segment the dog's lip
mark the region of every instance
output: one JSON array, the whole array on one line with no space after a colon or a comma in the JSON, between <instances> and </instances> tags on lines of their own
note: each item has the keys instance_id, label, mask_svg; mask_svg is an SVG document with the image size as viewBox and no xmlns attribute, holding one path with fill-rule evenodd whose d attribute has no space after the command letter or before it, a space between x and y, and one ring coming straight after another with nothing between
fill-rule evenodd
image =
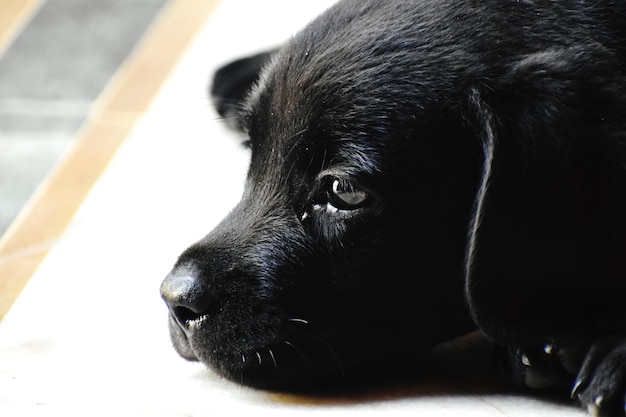
<instances>
[{"instance_id":1,"label":"dog's lip","mask_svg":"<svg viewBox=\"0 0 626 417\"><path fill-rule=\"evenodd\" d=\"M169 318L169 322L170 336L174 347L178 354L182 357L188 360L195 361L199 360L192 348L186 332L182 327L180 323L170 313Z\"/></svg>"},{"instance_id":2,"label":"dog's lip","mask_svg":"<svg viewBox=\"0 0 626 417\"><path fill-rule=\"evenodd\" d=\"M171 312L169 318L170 335L174 348L179 355L187 360L204 362L208 367L215 368L215 363L203 357L201 353L195 351L194 346L194 337L203 337L203 325L209 318L205 315L181 324ZM243 369L253 369L259 366L266 366L268 363L275 367L277 366L277 358L274 351L282 345L283 350L287 345L287 350L293 349L299 353L299 348L295 346L288 340L279 339L277 340L268 340L255 347L250 347L237 351L220 352L212 351L219 356L229 357L233 360L240 358L239 366ZM289 325L299 327L308 325L309 321L303 318L297 317L291 317L283 321L283 325Z\"/></svg>"}]
</instances>

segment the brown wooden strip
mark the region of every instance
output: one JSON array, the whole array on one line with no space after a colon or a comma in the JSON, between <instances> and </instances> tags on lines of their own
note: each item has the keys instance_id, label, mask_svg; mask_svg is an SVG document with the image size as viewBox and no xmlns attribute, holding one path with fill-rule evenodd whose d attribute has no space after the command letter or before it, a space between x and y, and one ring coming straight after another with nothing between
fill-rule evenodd
<instances>
[{"instance_id":1,"label":"brown wooden strip","mask_svg":"<svg viewBox=\"0 0 626 417\"><path fill-rule=\"evenodd\" d=\"M0 319L4 316L50 249L60 237L78 208L114 154L153 99L161 86L189 43L219 2L215 0L192 1L188 0L171 0L158 18L136 50L117 72L111 83L100 97L71 150L41 186L0 241Z\"/></svg>"},{"instance_id":2,"label":"brown wooden strip","mask_svg":"<svg viewBox=\"0 0 626 417\"><path fill-rule=\"evenodd\" d=\"M35 11L36 11L43 0L0 0L0 54L10 45L13 40L19 33Z\"/></svg>"}]
</instances>

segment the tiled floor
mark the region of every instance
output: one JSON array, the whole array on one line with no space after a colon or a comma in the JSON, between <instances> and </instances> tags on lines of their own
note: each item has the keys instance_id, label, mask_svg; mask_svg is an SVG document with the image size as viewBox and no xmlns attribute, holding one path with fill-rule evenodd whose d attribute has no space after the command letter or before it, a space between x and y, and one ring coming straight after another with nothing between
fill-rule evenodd
<instances>
[{"instance_id":1,"label":"tiled floor","mask_svg":"<svg viewBox=\"0 0 626 417\"><path fill-rule=\"evenodd\" d=\"M248 389L221 379L198 364L182 361L170 346L166 323L167 312L158 294L159 283L183 248L206 233L238 199L249 155L207 105L205 89L208 75L222 62L278 43L331 1L297 2L290 0L222 0L217 8L210 0L170 0L149 34L96 101L63 163L53 172L26 211L0 242L0 297L5 297L5 309L15 293L21 293L0 324L0 416L206 416L241 415L268 416L381 416L584 416L584 412L567 404L520 395L503 386L494 375L490 360L480 345L458 360L449 357L412 382L395 382L376 388L324 397L289 396ZM23 292L11 287L12 277L21 282L31 278Z\"/></svg>"},{"instance_id":2,"label":"tiled floor","mask_svg":"<svg viewBox=\"0 0 626 417\"><path fill-rule=\"evenodd\" d=\"M0 3L0 11L15 24L13 36L9 36L0 50L0 94L0 235L4 232L44 177L71 143L96 99L132 50L163 6L166 0L91 0L87 1L65 0L32 1L31 10L20 15L9 9L20 1L27 4L29 0L8 0Z\"/></svg>"}]
</instances>

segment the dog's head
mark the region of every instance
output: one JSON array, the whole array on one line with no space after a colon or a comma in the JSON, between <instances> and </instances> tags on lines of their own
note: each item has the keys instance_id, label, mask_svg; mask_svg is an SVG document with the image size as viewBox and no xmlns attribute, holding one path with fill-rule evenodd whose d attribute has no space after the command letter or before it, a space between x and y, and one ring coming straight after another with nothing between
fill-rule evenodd
<instances>
[{"instance_id":1,"label":"dog's head","mask_svg":"<svg viewBox=\"0 0 626 417\"><path fill-rule=\"evenodd\" d=\"M185 251L161 288L171 310L170 327L175 347L183 357L201 361L235 381L262 387L285 387L322 378L344 380L366 365L392 367L443 341L472 329L464 298L465 260L476 251L475 236L488 183L496 120L483 97L493 91L488 81L517 71L504 47L496 48L489 28L472 38L472 28L485 24L480 13L458 20L454 7L434 0L421 9L411 2L353 2L343 2L323 15L270 58L238 117L238 126L249 136L251 163L242 200L214 231ZM534 103L519 101L510 92L505 104L512 108L527 108L525 129L532 129ZM526 67L544 71L550 56L539 56ZM527 83L524 97L543 86ZM498 128L515 122L504 120ZM526 133L510 130L512 136Z\"/></svg>"}]
</instances>

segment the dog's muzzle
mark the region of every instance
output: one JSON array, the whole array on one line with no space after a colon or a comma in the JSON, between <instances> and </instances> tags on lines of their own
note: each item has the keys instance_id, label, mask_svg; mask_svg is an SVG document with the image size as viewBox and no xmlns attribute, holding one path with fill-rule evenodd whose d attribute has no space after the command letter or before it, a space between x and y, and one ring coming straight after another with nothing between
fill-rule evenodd
<instances>
[{"instance_id":1,"label":"dog's muzzle","mask_svg":"<svg viewBox=\"0 0 626 417\"><path fill-rule=\"evenodd\" d=\"M189 344L189 340L196 326L208 317L214 299L206 286L201 286L193 273L185 270L181 271L176 269L166 276L160 288L161 295L170 310L169 326L175 347L179 354L188 360L197 360Z\"/></svg>"}]
</instances>

